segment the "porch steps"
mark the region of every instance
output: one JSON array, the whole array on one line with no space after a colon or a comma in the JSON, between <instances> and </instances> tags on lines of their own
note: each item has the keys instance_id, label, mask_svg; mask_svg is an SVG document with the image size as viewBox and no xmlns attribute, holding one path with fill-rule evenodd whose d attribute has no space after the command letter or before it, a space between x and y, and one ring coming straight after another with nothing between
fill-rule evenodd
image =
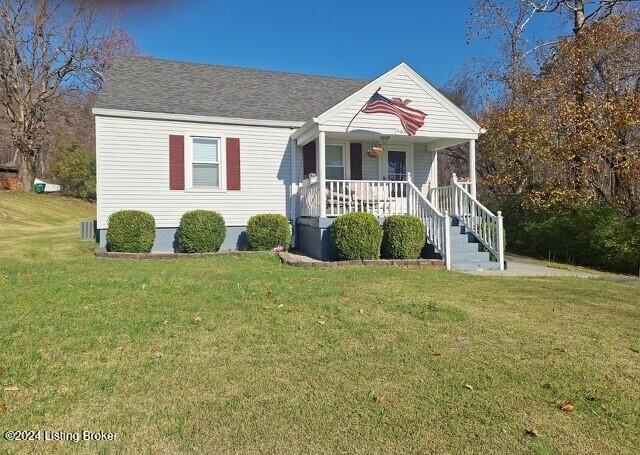
<instances>
[{"instance_id":1,"label":"porch steps","mask_svg":"<svg viewBox=\"0 0 640 455\"><path fill-rule=\"evenodd\" d=\"M450 229L451 267L454 270L465 271L488 270L500 270L499 263L491 260L489 252L485 251L483 246L474 235L466 231L465 227L460 224L458 218L452 217ZM441 256L435 252L431 245L427 245L423 253L423 257L435 258Z\"/></svg>"},{"instance_id":2,"label":"porch steps","mask_svg":"<svg viewBox=\"0 0 640 455\"><path fill-rule=\"evenodd\" d=\"M491 261L489 252L485 251L483 246L472 233L468 232L465 227L460 224L458 218L452 217L450 229L451 255L451 266L453 270L467 271L478 270L500 270L498 261Z\"/></svg>"}]
</instances>

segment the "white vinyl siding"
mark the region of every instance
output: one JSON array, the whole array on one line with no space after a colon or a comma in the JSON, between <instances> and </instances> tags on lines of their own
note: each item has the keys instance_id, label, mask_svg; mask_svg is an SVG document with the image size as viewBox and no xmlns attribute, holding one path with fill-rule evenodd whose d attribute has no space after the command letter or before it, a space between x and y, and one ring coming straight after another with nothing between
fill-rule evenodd
<instances>
[{"instance_id":1,"label":"white vinyl siding","mask_svg":"<svg viewBox=\"0 0 640 455\"><path fill-rule=\"evenodd\" d=\"M424 126L418 130L416 136L441 137L465 137L470 135L475 138L477 134L473 129L459 118L452 110L421 87L407 74L399 73L382 83L380 93L388 98L411 99L409 106L420 110L426 113ZM349 131L361 130L374 131L379 134L390 135L407 135L398 118L389 114L378 114L360 113L356 115L378 87L374 87L371 91L364 92L352 102L323 122L322 126L328 128L328 131L344 131L351 121Z\"/></svg>"},{"instance_id":2,"label":"white vinyl siding","mask_svg":"<svg viewBox=\"0 0 640 455\"><path fill-rule=\"evenodd\" d=\"M108 216L117 210L134 209L147 211L155 217L157 227L177 227L183 213L189 210L206 209L220 212L228 226L244 226L252 215L268 212L290 216L292 200L289 189L291 174L291 149L289 137L293 130L285 127L252 126L199 123L167 120L114 117L96 115L97 197L98 229L106 229ZM241 191L224 191L224 185L216 191L188 187L184 190L169 190L169 135L181 135L185 137L185 160L188 161L189 137L220 138L219 158L224 165L224 137L240 138ZM224 166L220 166L220 181L224 181ZM185 162L185 173L190 169Z\"/></svg>"}]
</instances>

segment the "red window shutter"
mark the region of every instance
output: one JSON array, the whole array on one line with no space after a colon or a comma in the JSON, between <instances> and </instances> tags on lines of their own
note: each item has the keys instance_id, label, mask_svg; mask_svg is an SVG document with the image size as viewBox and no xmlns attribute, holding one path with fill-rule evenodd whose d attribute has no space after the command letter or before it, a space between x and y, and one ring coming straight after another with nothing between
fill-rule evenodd
<instances>
[{"instance_id":1,"label":"red window shutter","mask_svg":"<svg viewBox=\"0 0 640 455\"><path fill-rule=\"evenodd\" d=\"M350 143L350 178L353 180L362 180L362 143Z\"/></svg>"},{"instance_id":2,"label":"red window shutter","mask_svg":"<svg viewBox=\"0 0 640 455\"><path fill-rule=\"evenodd\" d=\"M170 190L184 190L185 185L184 180L185 180L184 163L184 136L180 135L169 135L169 180Z\"/></svg>"},{"instance_id":3,"label":"red window shutter","mask_svg":"<svg viewBox=\"0 0 640 455\"><path fill-rule=\"evenodd\" d=\"M316 156L316 145L314 141L308 143L303 146L303 175L305 179L310 173L317 173Z\"/></svg>"},{"instance_id":4,"label":"red window shutter","mask_svg":"<svg viewBox=\"0 0 640 455\"><path fill-rule=\"evenodd\" d=\"M226 138L226 161L227 183L227 190L241 190L240 153L240 138Z\"/></svg>"}]
</instances>

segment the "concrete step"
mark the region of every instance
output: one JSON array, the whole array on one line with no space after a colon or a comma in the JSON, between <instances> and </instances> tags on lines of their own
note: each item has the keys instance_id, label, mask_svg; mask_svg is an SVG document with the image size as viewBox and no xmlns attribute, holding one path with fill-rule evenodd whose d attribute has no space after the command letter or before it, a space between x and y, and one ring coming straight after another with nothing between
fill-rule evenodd
<instances>
[{"instance_id":1,"label":"concrete step","mask_svg":"<svg viewBox=\"0 0 640 455\"><path fill-rule=\"evenodd\" d=\"M490 261L471 262L465 261L456 261L454 256L451 266L453 270L464 271L487 270L499 270L499 263Z\"/></svg>"},{"instance_id":2,"label":"concrete step","mask_svg":"<svg viewBox=\"0 0 640 455\"><path fill-rule=\"evenodd\" d=\"M477 243L464 242L460 241L450 242L451 248L454 252L458 251L463 252L483 252L483 248L481 244Z\"/></svg>"},{"instance_id":3,"label":"concrete step","mask_svg":"<svg viewBox=\"0 0 640 455\"><path fill-rule=\"evenodd\" d=\"M468 232L459 232L458 228L451 228L450 235L450 237L452 240L457 238L461 239L465 239L467 241L475 243L480 243L477 239L472 233Z\"/></svg>"},{"instance_id":4,"label":"concrete step","mask_svg":"<svg viewBox=\"0 0 640 455\"><path fill-rule=\"evenodd\" d=\"M490 262L490 257L488 252L466 252L452 250L452 261L469 262Z\"/></svg>"}]
</instances>

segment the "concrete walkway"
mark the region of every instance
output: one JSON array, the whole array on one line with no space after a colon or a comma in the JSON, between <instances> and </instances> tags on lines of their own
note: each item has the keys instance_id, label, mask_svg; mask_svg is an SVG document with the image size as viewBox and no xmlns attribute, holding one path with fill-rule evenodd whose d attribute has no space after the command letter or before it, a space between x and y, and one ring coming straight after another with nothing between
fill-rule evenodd
<instances>
[{"instance_id":1,"label":"concrete walkway","mask_svg":"<svg viewBox=\"0 0 640 455\"><path fill-rule=\"evenodd\" d=\"M506 255L507 268L504 272L496 271L471 271L466 273L482 276L526 277L569 277L594 278L603 279L630 284L640 285L640 279L633 277L603 272L598 271L575 266L566 266L562 265L557 268L549 266L546 261L533 259L528 257L513 255Z\"/></svg>"},{"instance_id":2,"label":"concrete walkway","mask_svg":"<svg viewBox=\"0 0 640 455\"><path fill-rule=\"evenodd\" d=\"M508 266L507 270L503 272L497 271L473 271L461 272L474 275L481 276L522 277L574 277L600 279L617 283L634 286L640 288L640 278L626 275L622 275L598 271L581 267L560 265L556 268L550 267L546 261L515 255L506 255ZM282 260L287 263L296 262L303 266L320 266L333 265L337 263L324 263L295 251L278 253Z\"/></svg>"}]
</instances>

